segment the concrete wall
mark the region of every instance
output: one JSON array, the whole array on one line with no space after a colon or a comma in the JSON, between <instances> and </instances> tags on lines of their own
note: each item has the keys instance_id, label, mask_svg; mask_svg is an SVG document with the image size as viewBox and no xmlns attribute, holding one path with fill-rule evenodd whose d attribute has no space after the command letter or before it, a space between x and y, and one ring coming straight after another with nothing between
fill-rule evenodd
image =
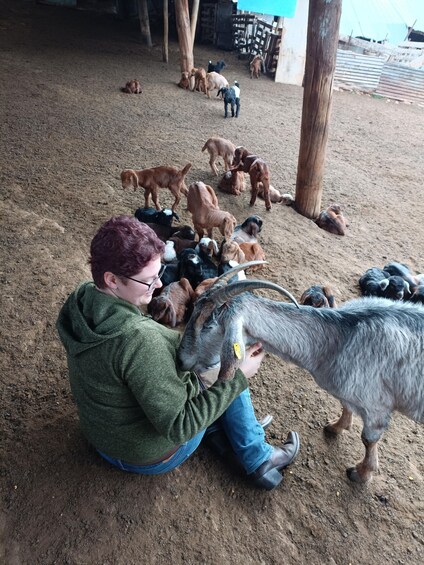
<instances>
[{"instance_id":1,"label":"concrete wall","mask_svg":"<svg viewBox=\"0 0 424 565\"><path fill-rule=\"evenodd\" d=\"M280 47L279 56L275 78L275 81L288 84L292 84L301 86L303 78L306 54L307 29L309 0L298 0L294 17L292 18L284 18L284 23L283 36Z\"/></svg>"}]
</instances>

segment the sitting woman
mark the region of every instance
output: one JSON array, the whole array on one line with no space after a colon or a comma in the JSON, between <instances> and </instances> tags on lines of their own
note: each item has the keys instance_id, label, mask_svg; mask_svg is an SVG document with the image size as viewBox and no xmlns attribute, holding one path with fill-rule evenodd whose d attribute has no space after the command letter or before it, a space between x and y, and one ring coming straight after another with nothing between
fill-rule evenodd
<instances>
[{"instance_id":1,"label":"sitting woman","mask_svg":"<svg viewBox=\"0 0 424 565\"><path fill-rule=\"evenodd\" d=\"M163 243L149 227L132 217L119 216L112 218L102 226L92 240L90 263L94 282L84 282L69 296L58 317L57 328L67 353L71 389L77 405L81 428L87 439L104 459L123 470L143 474L160 474L176 468L193 453L206 433L213 444L225 454L232 450L241 464L257 486L270 490L282 482L281 470L293 461L299 450L299 436L292 431L282 447L273 447L266 443L263 426L256 420L248 389L248 379L256 374L264 356L259 343L251 347L232 380L224 382L217 381L207 389L196 373L180 371L177 365L176 354L181 334L157 323L138 309L151 301L154 290L161 287Z\"/></svg>"}]
</instances>

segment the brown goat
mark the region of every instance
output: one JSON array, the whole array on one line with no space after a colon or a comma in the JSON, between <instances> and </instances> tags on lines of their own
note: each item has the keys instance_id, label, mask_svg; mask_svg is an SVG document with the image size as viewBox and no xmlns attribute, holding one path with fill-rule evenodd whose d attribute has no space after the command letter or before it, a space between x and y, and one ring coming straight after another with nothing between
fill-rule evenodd
<instances>
[{"instance_id":1,"label":"brown goat","mask_svg":"<svg viewBox=\"0 0 424 565\"><path fill-rule=\"evenodd\" d=\"M254 261L258 260L265 261L265 254L262 248L259 243L255 242L246 242L238 244L244 254L246 262ZM261 269L265 266L261 265L257 265L249 268L249 270L253 272L253 271Z\"/></svg>"},{"instance_id":2,"label":"brown goat","mask_svg":"<svg viewBox=\"0 0 424 565\"><path fill-rule=\"evenodd\" d=\"M251 80L255 75L255 78L259 78L261 70L263 69L264 63L263 59L261 55L256 55L252 60L249 66L250 70L250 76Z\"/></svg>"},{"instance_id":3,"label":"brown goat","mask_svg":"<svg viewBox=\"0 0 424 565\"><path fill-rule=\"evenodd\" d=\"M337 307L332 288L329 286L324 286L314 285L307 289L302 295L300 299L300 304L312 306L316 308L321 308L326 307L335 308Z\"/></svg>"},{"instance_id":4,"label":"brown goat","mask_svg":"<svg viewBox=\"0 0 424 565\"><path fill-rule=\"evenodd\" d=\"M138 94L142 93L142 90L140 82L136 79L135 79L128 81L125 86L121 88L121 91L127 93L134 94Z\"/></svg>"},{"instance_id":5,"label":"brown goat","mask_svg":"<svg viewBox=\"0 0 424 565\"><path fill-rule=\"evenodd\" d=\"M215 89L219 90L224 87L228 88L229 84L227 80L224 76L216 72L211 72L206 74L206 82L207 84L206 93L209 99L210 97L210 92Z\"/></svg>"},{"instance_id":6,"label":"brown goat","mask_svg":"<svg viewBox=\"0 0 424 565\"><path fill-rule=\"evenodd\" d=\"M187 90L188 89L190 88L190 73L185 71L181 73L181 78L178 84L179 87Z\"/></svg>"},{"instance_id":7,"label":"brown goat","mask_svg":"<svg viewBox=\"0 0 424 565\"><path fill-rule=\"evenodd\" d=\"M194 85L191 91L198 91L202 92L206 94L207 90L206 71L204 68L200 67L198 68L194 68L191 70L190 77L194 77Z\"/></svg>"},{"instance_id":8,"label":"brown goat","mask_svg":"<svg viewBox=\"0 0 424 565\"><path fill-rule=\"evenodd\" d=\"M218 170L215 164L215 162L218 156L222 157L224 161L225 171L230 170L232 162L234 156L235 148L234 144L230 141L223 138L217 137L210 137L205 143L202 149L202 152L207 149L209 153L210 157L209 161L212 172L217 176L218 174Z\"/></svg>"},{"instance_id":9,"label":"brown goat","mask_svg":"<svg viewBox=\"0 0 424 565\"><path fill-rule=\"evenodd\" d=\"M194 291L189 281L183 277L180 281L171 283L165 287L159 296L153 297L148 307L148 310L154 320L163 324L173 327L186 321L189 307L193 301Z\"/></svg>"},{"instance_id":10,"label":"brown goat","mask_svg":"<svg viewBox=\"0 0 424 565\"><path fill-rule=\"evenodd\" d=\"M263 187L263 197L265 201L265 206L267 211L271 210L270 190L270 186L269 179L270 178L268 166L263 159L258 158L254 161L249 170L249 174L251 183L251 193L250 206L254 206L258 192L258 183L261 182Z\"/></svg>"},{"instance_id":11,"label":"brown goat","mask_svg":"<svg viewBox=\"0 0 424 565\"><path fill-rule=\"evenodd\" d=\"M231 261L235 261L240 264L246 263L245 255L239 244L233 240L226 241L225 239L221 247L221 254L220 263L225 264Z\"/></svg>"},{"instance_id":12,"label":"brown goat","mask_svg":"<svg viewBox=\"0 0 424 565\"><path fill-rule=\"evenodd\" d=\"M187 200L187 209L191 214L194 227L199 236L199 240L203 237L205 229L209 238L213 238L213 228L216 227L225 238L230 238L236 224L236 218L228 212L220 210L217 197L212 187L200 181L191 184L188 191Z\"/></svg>"},{"instance_id":13,"label":"brown goat","mask_svg":"<svg viewBox=\"0 0 424 565\"><path fill-rule=\"evenodd\" d=\"M169 188L175 199L172 209L174 213L181 199L180 193L187 195L188 190L184 181L186 174L192 165L189 163L180 171L176 167L166 166L161 166L147 169L137 170L127 169L121 172L121 180L123 189L131 187L135 190L139 187L144 188L145 207L148 208L151 194L156 209L161 210L158 199L158 190L161 188Z\"/></svg>"},{"instance_id":14,"label":"brown goat","mask_svg":"<svg viewBox=\"0 0 424 565\"><path fill-rule=\"evenodd\" d=\"M343 216L340 205L335 204L330 206L325 210L321 212L316 222L319 227L333 234L344 236L346 232L348 225L347 219Z\"/></svg>"},{"instance_id":15,"label":"brown goat","mask_svg":"<svg viewBox=\"0 0 424 565\"><path fill-rule=\"evenodd\" d=\"M244 191L245 187L245 183L244 174L242 171L230 170L225 173L219 182L218 187L221 191L238 196Z\"/></svg>"},{"instance_id":16,"label":"brown goat","mask_svg":"<svg viewBox=\"0 0 424 565\"><path fill-rule=\"evenodd\" d=\"M259 158L258 156L250 153L247 149L242 146L235 147L233 162L231 169L233 170L242 171L248 173L251 166L255 160Z\"/></svg>"}]
</instances>

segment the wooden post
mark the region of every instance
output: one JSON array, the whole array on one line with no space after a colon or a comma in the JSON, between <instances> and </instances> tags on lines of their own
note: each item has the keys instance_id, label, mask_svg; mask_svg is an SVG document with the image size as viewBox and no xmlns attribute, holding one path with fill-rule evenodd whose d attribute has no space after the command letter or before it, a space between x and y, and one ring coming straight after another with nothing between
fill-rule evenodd
<instances>
[{"instance_id":1,"label":"wooden post","mask_svg":"<svg viewBox=\"0 0 424 565\"><path fill-rule=\"evenodd\" d=\"M320 214L324 165L328 135L328 127L331 110L333 77L335 68L342 0L309 0L309 9L302 117L295 201L295 209L301 214L309 218L315 218Z\"/></svg>"},{"instance_id":2,"label":"wooden post","mask_svg":"<svg viewBox=\"0 0 424 565\"><path fill-rule=\"evenodd\" d=\"M190 72L194 64L190 25L188 0L175 0L176 23L178 35L180 52L180 60L181 72Z\"/></svg>"},{"instance_id":3,"label":"wooden post","mask_svg":"<svg viewBox=\"0 0 424 565\"><path fill-rule=\"evenodd\" d=\"M198 16L199 4L199 0L193 0L192 8L191 21L191 29L192 47L192 51L194 48L195 36Z\"/></svg>"},{"instance_id":4,"label":"wooden post","mask_svg":"<svg viewBox=\"0 0 424 565\"><path fill-rule=\"evenodd\" d=\"M164 28L163 43L163 47L162 51L163 55L163 61L167 63L168 63L168 44L169 28L168 15L169 17L168 10L168 0L163 0L163 22Z\"/></svg>"},{"instance_id":5,"label":"wooden post","mask_svg":"<svg viewBox=\"0 0 424 565\"><path fill-rule=\"evenodd\" d=\"M148 9L147 0L138 0L139 15L141 35L143 40L149 48L152 47L152 43L150 29Z\"/></svg>"}]
</instances>

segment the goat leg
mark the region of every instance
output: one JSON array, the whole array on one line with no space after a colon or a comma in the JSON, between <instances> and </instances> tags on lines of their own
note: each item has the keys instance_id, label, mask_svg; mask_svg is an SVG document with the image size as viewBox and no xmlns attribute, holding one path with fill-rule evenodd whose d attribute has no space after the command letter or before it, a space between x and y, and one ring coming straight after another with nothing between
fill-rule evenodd
<instances>
[{"instance_id":1,"label":"goat leg","mask_svg":"<svg viewBox=\"0 0 424 565\"><path fill-rule=\"evenodd\" d=\"M149 208L150 204L150 189L144 189L144 190L145 208Z\"/></svg>"},{"instance_id":2,"label":"goat leg","mask_svg":"<svg viewBox=\"0 0 424 565\"><path fill-rule=\"evenodd\" d=\"M257 196L258 192L258 188L257 179L255 178L251 178L251 193L250 206L253 206L255 203Z\"/></svg>"},{"instance_id":3,"label":"goat leg","mask_svg":"<svg viewBox=\"0 0 424 565\"><path fill-rule=\"evenodd\" d=\"M218 170L215 164L215 161L216 157L214 156L212 156L209 161L212 171L215 175L216 176L218 176Z\"/></svg>"},{"instance_id":4,"label":"goat leg","mask_svg":"<svg viewBox=\"0 0 424 565\"><path fill-rule=\"evenodd\" d=\"M364 459L354 467L348 468L346 471L348 478L352 481L360 483L368 482L372 477L374 472L378 472L378 441L372 442L367 442L363 436L362 438L366 451Z\"/></svg>"},{"instance_id":5,"label":"goat leg","mask_svg":"<svg viewBox=\"0 0 424 565\"><path fill-rule=\"evenodd\" d=\"M342 407L343 409L340 418L328 422L324 428L325 432L332 435L337 435L341 433L345 430L350 430L352 425L353 415L352 411L347 408L344 404Z\"/></svg>"},{"instance_id":6,"label":"goat leg","mask_svg":"<svg viewBox=\"0 0 424 565\"><path fill-rule=\"evenodd\" d=\"M155 188L151 190L152 198L154 204L157 211L160 211L161 209L158 199L158 190L156 186ZM146 207L148 207L147 205L146 203Z\"/></svg>"}]
</instances>

